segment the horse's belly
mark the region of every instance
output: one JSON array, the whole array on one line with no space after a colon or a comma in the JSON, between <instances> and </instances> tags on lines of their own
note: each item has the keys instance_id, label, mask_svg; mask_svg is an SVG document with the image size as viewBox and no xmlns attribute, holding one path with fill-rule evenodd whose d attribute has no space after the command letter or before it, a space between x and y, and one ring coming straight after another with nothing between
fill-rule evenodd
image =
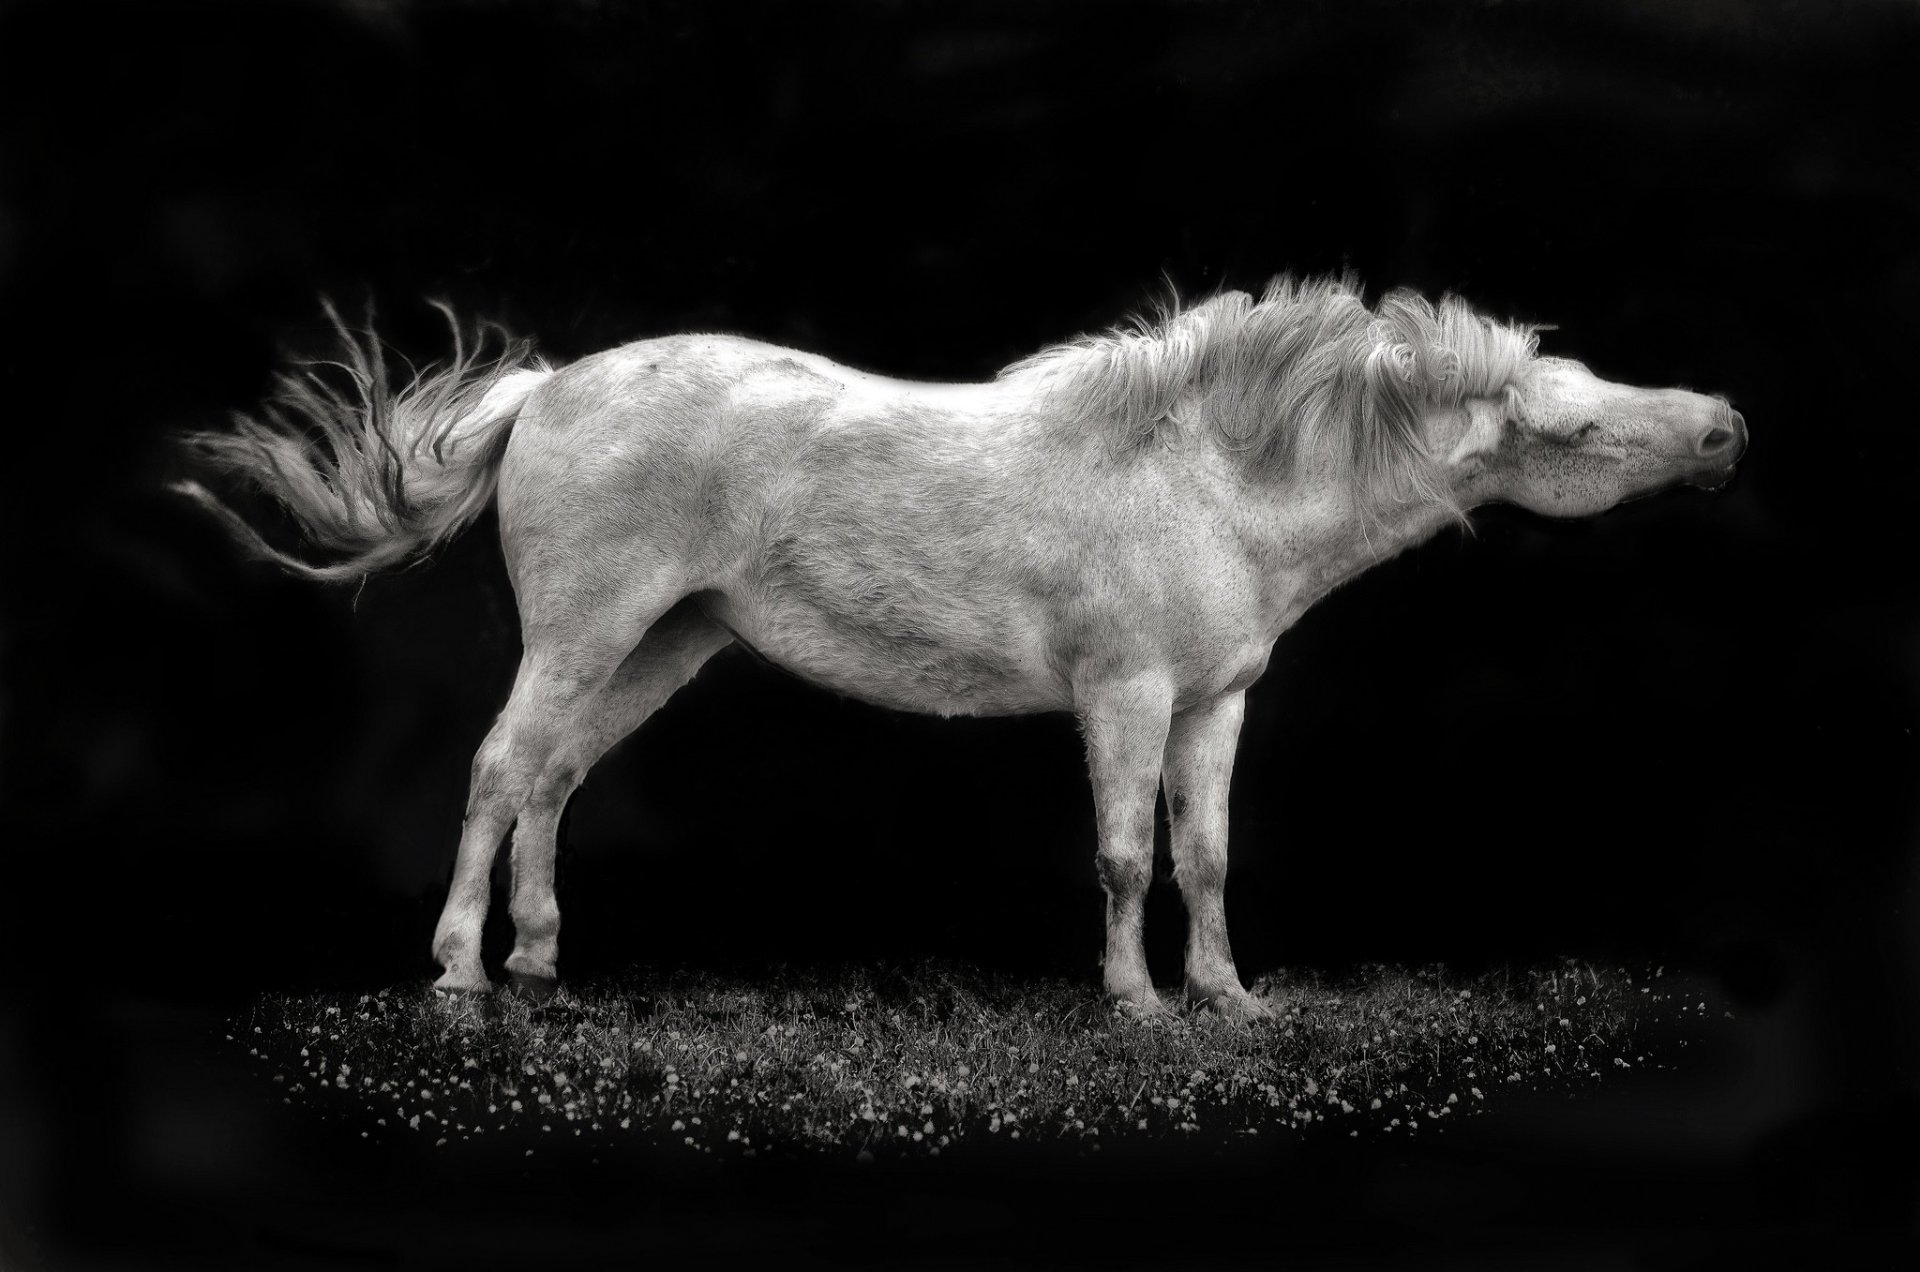
<instances>
[{"instance_id":1,"label":"horse's belly","mask_svg":"<svg viewBox=\"0 0 1920 1272\"><path fill-rule=\"evenodd\" d=\"M802 678L868 702L904 710L945 715L1009 715L1060 709L1071 705L1064 682L1049 665L1037 632L1016 623L1005 623L988 639L978 631L942 629L930 623L901 623L898 612L877 614L852 607L825 609L788 597L759 597L744 601L728 599L715 606L715 615L756 652Z\"/></svg>"}]
</instances>

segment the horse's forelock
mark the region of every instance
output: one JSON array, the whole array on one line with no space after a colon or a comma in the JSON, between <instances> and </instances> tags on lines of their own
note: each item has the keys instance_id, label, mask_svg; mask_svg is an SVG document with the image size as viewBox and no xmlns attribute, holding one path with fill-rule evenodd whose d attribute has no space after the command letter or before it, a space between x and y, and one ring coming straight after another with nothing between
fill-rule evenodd
<instances>
[{"instance_id":1,"label":"horse's forelock","mask_svg":"<svg viewBox=\"0 0 1920 1272\"><path fill-rule=\"evenodd\" d=\"M1125 438L1151 437L1184 401L1193 403L1221 442L1273 470L1289 466L1303 439L1317 439L1346 457L1354 483L1372 498L1448 501L1445 482L1421 437L1421 419L1428 405L1456 405L1469 398L1502 398L1510 413L1518 410L1514 383L1538 349L1535 328L1488 318L1452 294L1435 304L1409 289L1390 292L1369 310L1355 275L1349 274L1316 279L1274 278L1257 301L1244 292L1225 291L1188 306L1175 299L1108 332L1053 346L1005 369L1001 378L1036 377L1079 425L1115 429Z\"/></svg>"}]
</instances>

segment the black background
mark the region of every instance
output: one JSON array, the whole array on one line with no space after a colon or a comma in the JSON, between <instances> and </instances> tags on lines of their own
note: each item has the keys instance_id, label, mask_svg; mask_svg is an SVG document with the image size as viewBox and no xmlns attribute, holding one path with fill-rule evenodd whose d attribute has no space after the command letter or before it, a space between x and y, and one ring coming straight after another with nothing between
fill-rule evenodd
<instances>
[{"instance_id":1,"label":"black background","mask_svg":"<svg viewBox=\"0 0 1920 1272\"><path fill-rule=\"evenodd\" d=\"M8 1104L23 1130L8 1165L13 1230L66 1250L92 1172L139 1191L130 1118L151 1104L129 1011L215 1011L259 989L419 981L456 837L469 757L512 680L518 633L490 519L420 570L328 591L241 562L212 525L160 488L183 470L167 439L255 403L283 352L315 348L318 295L378 302L383 333L419 361L445 348L426 296L505 321L559 360L678 329L735 330L910 378L979 379L1044 343L1112 322L1171 282L1187 293L1351 266L1371 285L1458 291L1495 314L1558 325L1543 341L1615 380L1725 392L1749 419L1753 447L1730 491L1668 496L1575 524L1495 508L1337 592L1284 638L1251 702L1236 773L1230 918L1242 973L1392 959L1477 968L1568 954L1687 968L1773 1029L1771 1104L1742 1123L1700 1246L1645 1257L1712 1260L1738 1232L1912 1230L1917 989L1914 743L1920 648L1911 545L1920 11L1901 4L708 5L704 4L13 5L0 12L0 377L4 390L4 884ZM936 955L1096 983L1101 918L1083 766L1069 719L939 721L880 712L800 684L735 649L602 765L569 809L562 855L563 971L585 979L637 963L730 969ZM1179 901L1162 885L1149 911L1149 955L1163 984L1179 975ZM72 1116L96 1142L55 1148Z\"/></svg>"}]
</instances>

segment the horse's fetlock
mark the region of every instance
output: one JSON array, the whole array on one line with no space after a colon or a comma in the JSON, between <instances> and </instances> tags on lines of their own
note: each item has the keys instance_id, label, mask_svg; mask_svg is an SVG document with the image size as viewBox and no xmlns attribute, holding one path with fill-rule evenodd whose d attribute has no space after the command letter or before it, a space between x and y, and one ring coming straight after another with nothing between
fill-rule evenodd
<instances>
[{"instance_id":1,"label":"horse's fetlock","mask_svg":"<svg viewBox=\"0 0 1920 1272\"><path fill-rule=\"evenodd\" d=\"M436 928L431 946L433 958L444 968L462 960L474 951L475 942L471 933L461 924L444 918Z\"/></svg>"},{"instance_id":2,"label":"horse's fetlock","mask_svg":"<svg viewBox=\"0 0 1920 1272\"><path fill-rule=\"evenodd\" d=\"M510 903L509 912L517 932L524 937L549 939L557 935L560 925L560 911L556 901L550 897L543 897L534 901L527 901L517 897Z\"/></svg>"}]
</instances>

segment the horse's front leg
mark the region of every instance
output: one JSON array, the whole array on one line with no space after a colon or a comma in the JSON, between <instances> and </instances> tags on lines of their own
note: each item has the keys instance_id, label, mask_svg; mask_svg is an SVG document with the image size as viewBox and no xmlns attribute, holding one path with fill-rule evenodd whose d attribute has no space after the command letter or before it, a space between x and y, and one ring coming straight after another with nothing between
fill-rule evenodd
<instances>
[{"instance_id":1,"label":"horse's front leg","mask_svg":"<svg viewBox=\"0 0 1920 1272\"><path fill-rule=\"evenodd\" d=\"M1241 1020L1264 1014L1266 1009L1242 987L1231 955L1224 909L1224 889L1228 860L1228 797L1233 761L1244 710L1244 692L1232 692L1174 716L1166 740L1163 780L1170 813L1174 874L1186 904L1189 924L1185 960L1185 992L1189 1001Z\"/></svg>"},{"instance_id":2,"label":"horse's front leg","mask_svg":"<svg viewBox=\"0 0 1920 1272\"><path fill-rule=\"evenodd\" d=\"M1075 686L1076 709L1083 729L1096 808L1098 874L1107 898L1104 979L1105 989L1127 1012L1150 1015L1166 1009L1153 989L1146 962L1143 938L1144 902L1152 871L1155 793L1171 709L1171 685L1165 676L1141 675Z\"/></svg>"}]
</instances>

